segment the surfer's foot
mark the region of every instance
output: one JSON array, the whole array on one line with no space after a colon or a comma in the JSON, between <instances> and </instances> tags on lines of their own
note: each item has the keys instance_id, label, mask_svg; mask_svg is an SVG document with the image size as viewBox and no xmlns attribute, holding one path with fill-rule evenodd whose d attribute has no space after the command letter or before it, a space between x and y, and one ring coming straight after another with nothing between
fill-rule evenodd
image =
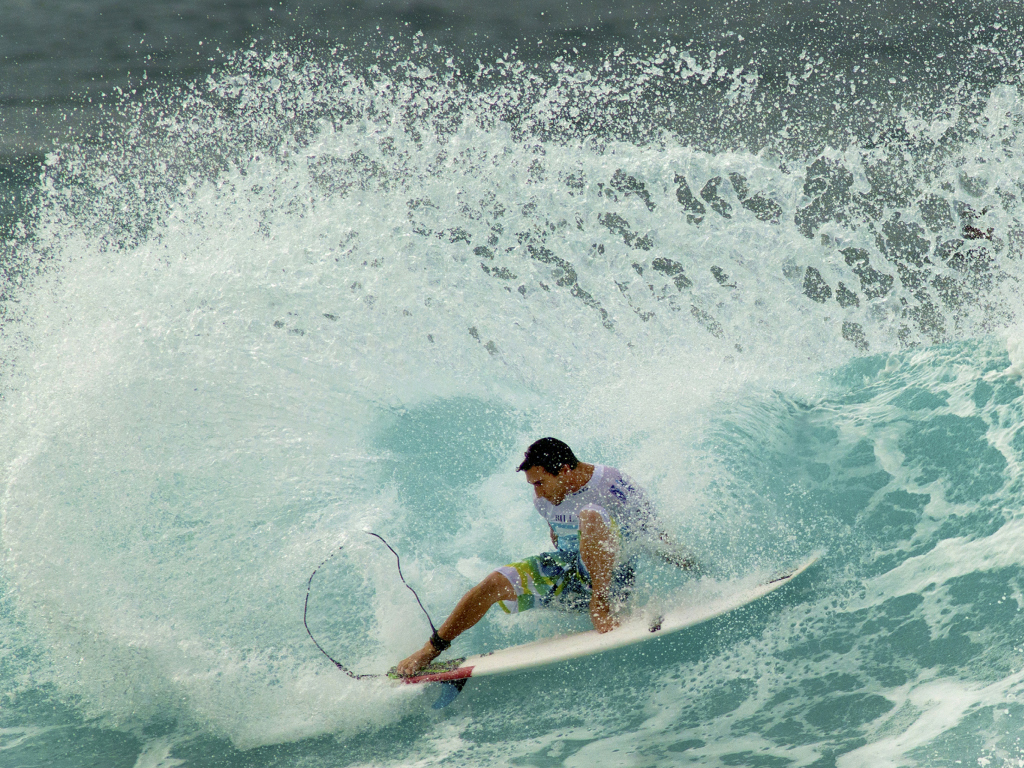
<instances>
[{"instance_id":1,"label":"surfer's foot","mask_svg":"<svg viewBox=\"0 0 1024 768\"><path fill-rule=\"evenodd\" d=\"M414 675L422 669L441 653L428 641L421 649L399 663L396 668L398 674L404 676L409 676Z\"/></svg>"}]
</instances>

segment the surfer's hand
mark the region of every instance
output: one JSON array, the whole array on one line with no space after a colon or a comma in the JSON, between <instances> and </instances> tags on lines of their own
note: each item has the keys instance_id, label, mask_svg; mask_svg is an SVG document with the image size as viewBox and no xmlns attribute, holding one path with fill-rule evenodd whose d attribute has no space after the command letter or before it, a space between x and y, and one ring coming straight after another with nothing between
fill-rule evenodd
<instances>
[{"instance_id":1,"label":"surfer's hand","mask_svg":"<svg viewBox=\"0 0 1024 768\"><path fill-rule=\"evenodd\" d=\"M413 676L441 653L428 641L421 649L402 661L396 666L396 670L399 675L406 676Z\"/></svg>"}]
</instances>

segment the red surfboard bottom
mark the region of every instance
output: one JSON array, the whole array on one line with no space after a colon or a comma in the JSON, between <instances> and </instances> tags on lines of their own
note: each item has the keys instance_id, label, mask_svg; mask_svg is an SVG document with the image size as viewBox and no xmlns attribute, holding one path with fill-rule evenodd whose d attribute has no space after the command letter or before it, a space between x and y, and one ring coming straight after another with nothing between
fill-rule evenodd
<instances>
[{"instance_id":1,"label":"red surfboard bottom","mask_svg":"<svg viewBox=\"0 0 1024 768\"><path fill-rule=\"evenodd\" d=\"M472 674L473 666L465 666L448 671L423 675L404 677L402 681L408 684L428 682L440 682L457 680L470 678Z\"/></svg>"}]
</instances>

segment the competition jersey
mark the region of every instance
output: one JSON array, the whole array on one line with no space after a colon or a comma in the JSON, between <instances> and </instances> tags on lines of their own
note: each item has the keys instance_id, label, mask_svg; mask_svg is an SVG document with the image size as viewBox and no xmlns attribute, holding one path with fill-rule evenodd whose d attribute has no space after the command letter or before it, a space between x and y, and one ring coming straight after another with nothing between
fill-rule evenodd
<instances>
[{"instance_id":1,"label":"competition jersey","mask_svg":"<svg viewBox=\"0 0 1024 768\"><path fill-rule=\"evenodd\" d=\"M586 510L596 510L623 544L654 533L656 525L654 509L641 488L628 477L612 467L595 464L593 475L586 485L578 491L567 495L558 506L541 497L535 497L535 506L539 514L549 523L557 538L557 548L564 552L577 554L579 550L579 514Z\"/></svg>"}]
</instances>

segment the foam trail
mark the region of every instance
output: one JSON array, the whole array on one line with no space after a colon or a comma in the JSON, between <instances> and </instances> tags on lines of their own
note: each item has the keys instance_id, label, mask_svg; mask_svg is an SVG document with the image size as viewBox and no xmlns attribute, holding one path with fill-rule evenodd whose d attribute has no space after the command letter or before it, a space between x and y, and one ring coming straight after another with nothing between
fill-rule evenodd
<instances>
[{"instance_id":1,"label":"foam trail","mask_svg":"<svg viewBox=\"0 0 1024 768\"><path fill-rule=\"evenodd\" d=\"M963 747L972 757L1021 756L1009 741L1020 683L1015 634L1024 593L1020 539L1023 392L1020 387L1020 93L1012 83L988 92L969 131L956 116L962 104L904 116L901 137L783 159L773 151L701 149L639 109L665 88L729 78L717 65L670 47L634 57L626 69L559 61L543 73L511 57L470 74L421 54L389 65L249 51L204 85L124 109L125 125L106 145L52 154L41 184L31 235L11 253L25 283L4 306L2 531L6 654L40 647L11 692L50 690L80 718L132 734L165 727L173 740L139 747L139 761L185 761L189 734L216 741L228 761L297 747L309 764L334 764L333 738L343 739L349 764L612 763L626 754L640 765L741 763L755 754L798 764L939 763L980 727L987 741ZM541 434L559 434L586 457L620 466L648 488L669 525L722 576L782 565L815 548L829 551L824 573L773 606L644 655L595 662L590 675L559 670L467 688L443 722L424 719L421 692L345 678L327 664L305 636L300 615L309 572L340 546L312 593L311 626L330 653L359 671L381 672L424 641L426 622L394 572L393 559L361 532L377 530L402 553L403 571L436 618L488 568L548 546L515 467L526 443ZM513 621L491 616L459 642L468 654L581 627L582 619L534 612ZM671 599L679 579L652 567L644 578L644 600ZM755 104L758 84L742 72L732 74L736 103ZM559 699L563 721L521 703Z\"/></svg>"}]
</instances>

